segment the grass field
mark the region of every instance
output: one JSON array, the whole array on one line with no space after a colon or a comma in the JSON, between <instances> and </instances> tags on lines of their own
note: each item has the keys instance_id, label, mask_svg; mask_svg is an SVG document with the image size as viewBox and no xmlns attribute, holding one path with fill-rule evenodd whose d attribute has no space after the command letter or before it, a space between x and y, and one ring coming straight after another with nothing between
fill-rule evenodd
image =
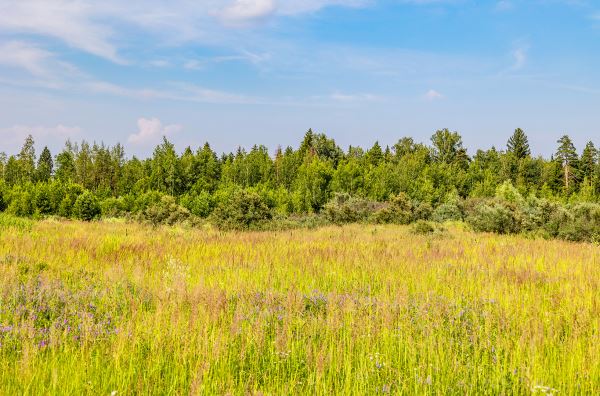
<instances>
[{"instance_id":1,"label":"grass field","mask_svg":"<svg viewBox=\"0 0 600 396\"><path fill-rule=\"evenodd\" d=\"M135 224L102 222L90 223L50 221L32 222L2 217L0 231L0 394L119 394L509 394L600 394L600 248L594 245L475 234L453 228L439 236L414 236L408 227L359 225L267 233L220 233L210 229L154 228Z\"/></svg>"}]
</instances>

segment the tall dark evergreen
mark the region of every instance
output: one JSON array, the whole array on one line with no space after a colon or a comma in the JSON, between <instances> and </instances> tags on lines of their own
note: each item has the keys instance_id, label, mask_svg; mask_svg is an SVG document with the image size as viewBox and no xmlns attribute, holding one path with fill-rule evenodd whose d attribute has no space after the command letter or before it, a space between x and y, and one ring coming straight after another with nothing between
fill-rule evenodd
<instances>
[{"instance_id":1,"label":"tall dark evergreen","mask_svg":"<svg viewBox=\"0 0 600 396\"><path fill-rule=\"evenodd\" d=\"M580 161L580 171L582 179L587 179L589 183L592 183L595 173L598 162L598 151L595 147L593 142L589 141L586 145L582 153Z\"/></svg>"},{"instance_id":2,"label":"tall dark evergreen","mask_svg":"<svg viewBox=\"0 0 600 396\"><path fill-rule=\"evenodd\" d=\"M37 180L40 181L45 182L49 181L53 174L54 166L52 156L47 146L45 146L40 155L37 166Z\"/></svg>"},{"instance_id":3,"label":"tall dark evergreen","mask_svg":"<svg viewBox=\"0 0 600 396\"><path fill-rule=\"evenodd\" d=\"M507 143L507 152L512 154L517 159L523 159L531 154L527 136L521 128L517 128L513 134L509 139Z\"/></svg>"}]
</instances>

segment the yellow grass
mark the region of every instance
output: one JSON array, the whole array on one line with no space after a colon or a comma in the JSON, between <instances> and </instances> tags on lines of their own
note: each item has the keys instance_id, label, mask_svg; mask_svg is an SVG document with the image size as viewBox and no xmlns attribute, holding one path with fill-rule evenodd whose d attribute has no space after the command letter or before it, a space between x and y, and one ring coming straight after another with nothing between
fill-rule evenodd
<instances>
[{"instance_id":1,"label":"yellow grass","mask_svg":"<svg viewBox=\"0 0 600 396\"><path fill-rule=\"evenodd\" d=\"M309 230L254 233L220 233L211 229L153 228L135 224L46 221L34 223L4 219L0 225L0 391L4 394L154 394L525 394L537 393L600 394L600 248L592 245L476 234L454 229L441 236L416 236L406 227L357 225Z\"/></svg>"}]
</instances>

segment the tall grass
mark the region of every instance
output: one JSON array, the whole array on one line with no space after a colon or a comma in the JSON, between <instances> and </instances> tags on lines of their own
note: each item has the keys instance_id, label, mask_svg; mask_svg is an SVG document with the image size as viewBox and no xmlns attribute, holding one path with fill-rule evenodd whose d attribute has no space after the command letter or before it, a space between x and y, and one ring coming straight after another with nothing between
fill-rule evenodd
<instances>
[{"instance_id":1,"label":"tall grass","mask_svg":"<svg viewBox=\"0 0 600 396\"><path fill-rule=\"evenodd\" d=\"M0 391L4 394L209 394L525 394L537 393L592 394L600 393L600 249L592 245L475 234L452 228L447 234L431 236L413 235L409 227L355 226L259 233L220 233L210 230L148 227L124 223L36 222L26 226L3 219L0 229Z\"/></svg>"}]
</instances>

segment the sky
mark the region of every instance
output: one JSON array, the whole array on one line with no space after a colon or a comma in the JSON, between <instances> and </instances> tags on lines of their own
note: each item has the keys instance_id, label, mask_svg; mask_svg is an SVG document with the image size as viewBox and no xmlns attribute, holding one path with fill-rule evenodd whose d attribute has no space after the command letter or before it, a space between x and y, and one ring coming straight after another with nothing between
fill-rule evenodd
<instances>
[{"instance_id":1,"label":"sky","mask_svg":"<svg viewBox=\"0 0 600 396\"><path fill-rule=\"evenodd\" d=\"M478 148L504 148L508 137L517 126L526 131L534 154L551 155L561 135L569 133L580 150L589 139L600 145L600 1L592 0L107 0L0 0L0 152L16 153L27 135L32 133L39 151L44 144L57 154L66 139L103 142L110 145L121 142L129 155L148 156L164 134L180 151L188 145L195 148L207 141L220 153L264 143L273 152L277 146L297 146L308 128L332 136L340 146L357 145L369 147L376 141L389 146L405 135L425 143L437 129L446 128L460 133L471 155Z\"/></svg>"}]
</instances>

